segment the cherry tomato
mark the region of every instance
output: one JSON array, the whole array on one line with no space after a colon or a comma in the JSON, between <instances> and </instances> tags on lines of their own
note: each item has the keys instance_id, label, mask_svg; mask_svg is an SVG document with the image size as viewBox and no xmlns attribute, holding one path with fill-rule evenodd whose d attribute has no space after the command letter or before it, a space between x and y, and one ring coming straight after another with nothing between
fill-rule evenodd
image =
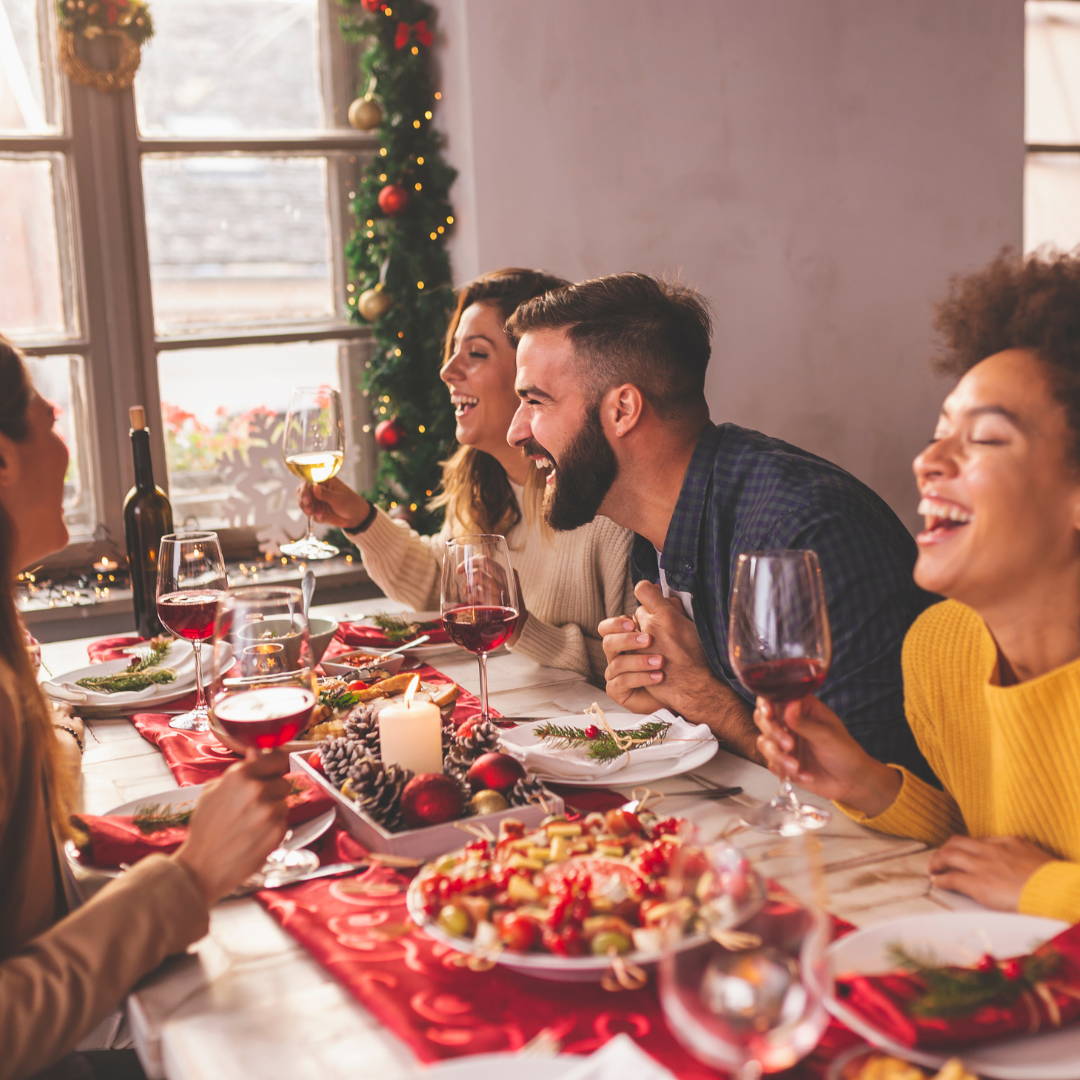
<instances>
[{"instance_id":1,"label":"cherry tomato","mask_svg":"<svg viewBox=\"0 0 1080 1080\"><path fill-rule=\"evenodd\" d=\"M350 692L355 692L365 690L369 688L370 684L362 680L356 680L351 682L347 686L347 690Z\"/></svg>"},{"instance_id":2,"label":"cherry tomato","mask_svg":"<svg viewBox=\"0 0 1080 1080\"><path fill-rule=\"evenodd\" d=\"M500 938L506 947L516 952L527 952L533 947L540 935L540 928L537 922L528 916L517 912L509 912L502 915L497 921L497 927Z\"/></svg>"}]
</instances>

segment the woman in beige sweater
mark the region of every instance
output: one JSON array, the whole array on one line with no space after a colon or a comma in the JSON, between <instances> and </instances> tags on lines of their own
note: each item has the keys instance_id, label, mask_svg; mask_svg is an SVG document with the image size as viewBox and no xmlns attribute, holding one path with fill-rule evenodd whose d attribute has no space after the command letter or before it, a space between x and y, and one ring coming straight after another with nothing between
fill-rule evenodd
<instances>
[{"instance_id":1,"label":"woman in beige sweater","mask_svg":"<svg viewBox=\"0 0 1080 1080\"><path fill-rule=\"evenodd\" d=\"M543 664L572 669L601 684L606 664L596 627L602 619L630 610L633 603L629 573L630 533L604 518L569 533L555 533L542 522L544 477L520 451L507 445L506 433L517 406L514 347L502 327L519 303L565 284L561 279L532 270L504 269L483 276L462 288L448 331L441 374L455 411L458 450L444 465L443 490L436 503L446 507L446 523L435 537L423 537L397 523L339 480L301 488L301 507L317 521L343 528L360 548L367 573L388 596L417 610L438 608L442 551L447 537L468 533L498 533L506 536L527 612L510 647Z\"/></svg>"},{"instance_id":2,"label":"woman in beige sweater","mask_svg":"<svg viewBox=\"0 0 1080 1080\"><path fill-rule=\"evenodd\" d=\"M257 869L284 833L287 759L278 752L236 764L200 798L186 841L174 856L151 855L102 889L89 903L67 913L56 841L71 836L72 776L64 758L77 752L78 727L66 722L59 727L38 687L14 601L15 572L67 544L61 497L69 453L53 426L53 407L34 391L19 355L0 337L0 1078L31 1076L60 1059L120 1001L137 979L205 933L209 908Z\"/></svg>"}]
</instances>

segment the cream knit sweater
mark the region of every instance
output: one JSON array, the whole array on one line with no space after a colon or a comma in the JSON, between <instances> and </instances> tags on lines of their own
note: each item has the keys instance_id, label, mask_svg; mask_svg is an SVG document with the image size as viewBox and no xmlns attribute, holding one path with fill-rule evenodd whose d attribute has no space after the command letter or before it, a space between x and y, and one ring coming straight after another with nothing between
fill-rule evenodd
<instances>
[{"instance_id":1,"label":"cream knit sweater","mask_svg":"<svg viewBox=\"0 0 1080 1080\"><path fill-rule=\"evenodd\" d=\"M530 511L506 535L513 565L518 573L528 617L513 649L541 664L574 670L602 686L605 662L597 630L598 623L606 617L633 612L636 607L629 572L629 551L632 534L602 516L573 532L552 532ZM421 536L379 510L367 531L353 538L361 550L365 569L387 596L416 610L433 610L439 607L441 560L445 540L454 533L451 521L436 536ZM521 489L513 486L520 506L524 501Z\"/></svg>"},{"instance_id":2,"label":"cream knit sweater","mask_svg":"<svg viewBox=\"0 0 1080 1080\"><path fill-rule=\"evenodd\" d=\"M1020 912L1080 922L1080 659L1040 676L1012 686L997 685L997 648L983 620L970 608L950 600L925 610L909 630L902 649L906 714L919 746L946 789L939 791L901 768L903 783L894 803L871 819L841 807L855 819L878 830L938 844L957 833L978 837L1019 835L1059 857L1041 866L1026 882L1019 901Z\"/></svg>"}]
</instances>

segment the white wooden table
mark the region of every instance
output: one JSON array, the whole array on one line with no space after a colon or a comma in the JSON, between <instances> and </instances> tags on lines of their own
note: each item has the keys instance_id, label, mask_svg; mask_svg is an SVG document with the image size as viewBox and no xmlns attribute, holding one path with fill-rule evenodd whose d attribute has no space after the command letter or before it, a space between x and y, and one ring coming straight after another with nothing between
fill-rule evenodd
<instances>
[{"instance_id":1,"label":"white wooden table","mask_svg":"<svg viewBox=\"0 0 1080 1080\"><path fill-rule=\"evenodd\" d=\"M213 910L209 935L144 982L129 998L129 1018L147 1074L183 1080L289 1076L290 1080L357 1074L387 1080L424 1075L409 1051L356 1002L252 899L222 902ZM926 851L921 843L878 835L837 814L820 836L830 910L860 926L904 914L973 905L961 898L929 888ZM161 755L124 718L90 722L84 759L84 808L101 814L124 802L177 787ZM554 715L578 713L594 701L615 709L614 703L574 673L542 666L505 652L489 659L490 703L503 714ZM666 799L664 810L719 827L738 818L743 806L767 800L775 791L776 779L760 767L722 751L692 774L649 785L659 791L687 790L696 775L712 783L742 785L743 795L716 803L684 797ZM87 639L44 645L44 661L58 674L85 665ZM476 659L465 652L436 658L438 668L473 692L479 691ZM395 609L386 599L314 608L313 613L339 618Z\"/></svg>"}]
</instances>

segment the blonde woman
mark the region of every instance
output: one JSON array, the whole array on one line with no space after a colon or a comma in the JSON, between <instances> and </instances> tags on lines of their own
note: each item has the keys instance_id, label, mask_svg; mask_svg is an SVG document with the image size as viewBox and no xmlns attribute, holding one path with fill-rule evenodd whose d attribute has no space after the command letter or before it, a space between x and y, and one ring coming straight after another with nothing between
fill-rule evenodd
<instances>
[{"instance_id":1,"label":"blonde woman","mask_svg":"<svg viewBox=\"0 0 1080 1080\"><path fill-rule=\"evenodd\" d=\"M566 284L563 280L535 270L505 269L486 274L462 288L448 329L441 372L455 412L458 449L444 465L443 488L435 503L446 508L446 525L437 537L423 537L400 525L339 480L301 488L300 507L317 521L343 528L360 548L367 573L388 596L417 610L438 608L441 551L447 536L476 532L505 534L520 581L526 612L510 647L539 662L576 671L601 684L606 663L596 628L601 620L626 610L632 599L629 575L630 533L603 518L570 533L555 533L543 523L542 506L547 476L505 439L518 403L514 387L516 350L504 332L504 323L520 303Z\"/></svg>"},{"instance_id":2,"label":"blonde woman","mask_svg":"<svg viewBox=\"0 0 1080 1080\"><path fill-rule=\"evenodd\" d=\"M207 932L209 908L257 870L284 833L287 759L278 752L235 765L201 797L186 841L173 856L152 855L104 887L89 903L69 913L64 899L57 841L73 835L72 759L79 755L80 729L67 718L57 719L39 690L15 604L14 585L17 571L67 544L61 501L69 453L53 426L53 407L34 390L19 354L0 337L0 1049L0 1075L27 1077L58 1061L121 1000L137 980ZM96 1062L110 1076L121 1063L107 1060ZM88 1065L73 1065L72 1075L87 1075Z\"/></svg>"}]
</instances>

